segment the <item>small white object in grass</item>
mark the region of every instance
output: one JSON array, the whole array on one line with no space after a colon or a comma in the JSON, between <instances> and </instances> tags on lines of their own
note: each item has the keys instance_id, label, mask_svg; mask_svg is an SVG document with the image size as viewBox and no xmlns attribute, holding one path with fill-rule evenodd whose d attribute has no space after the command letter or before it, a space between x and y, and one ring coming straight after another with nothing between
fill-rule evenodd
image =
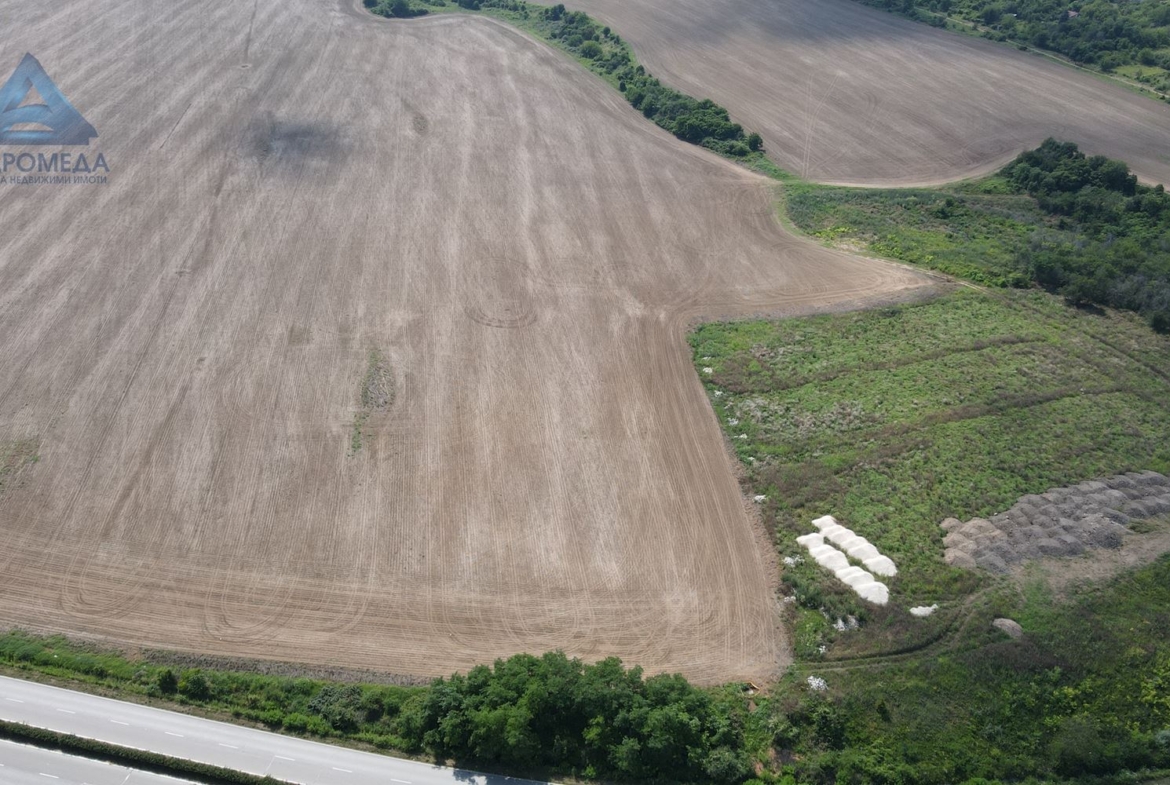
<instances>
[{"instance_id":1,"label":"small white object in grass","mask_svg":"<svg viewBox=\"0 0 1170 785\"><path fill-rule=\"evenodd\" d=\"M784 596L783 602L786 604L791 604L796 603L797 599L795 595Z\"/></svg>"},{"instance_id":2,"label":"small white object in grass","mask_svg":"<svg viewBox=\"0 0 1170 785\"><path fill-rule=\"evenodd\" d=\"M844 620L839 617L834 624L834 629L839 632L844 632L847 628L846 624Z\"/></svg>"},{"instance_id":3,"label":"small white object in grass","mask_svg":"<svg viewBox=\"0 0 1170 785\"><path fill-rule=\"evenodd\" d=\"M823 678L815 676L809 676L807 682L810 689L816 692L822 692L828 689L827 683Z\"/></svg>"},{"instance_id":4,"label":"small white object in grass","mask_svg":"<svg viewBox=\"0 0 1170 785\"><path fill-rule=\"evenodd\" d=\"M709 375L713 373L713 368L711 367L704 367L702 370L704 374L705 374Z\"/></svg>"},{"instance_id":5,"label":"small white object in grass","mask_svg":"<svg viewBox=\"0 0 1170 785\"><path fill-rule=\"evenodd\" d=\"M787 566L795 566L797 562L793 557L787 556L783 558L783 563Z\"/></svg>"},{"instance_id":6,"label":"small white object in grass","mask_svg":"<svg viewBox=\"0 0 1170 785\"><path fill-rule=\"evenodd\" d=\"M739 424L739 420L735 418L732 418L728 420L728 425L731 426L735 426Z\"/></svg>"},{"instance_id":7,"label":"small white object in grass","mask_svg":"<svg viewBox=\"0 0 1170 785\"><path fill-rule=\"evenodd\" d=\"M914 607L909 610L910 614L916 617L927 617L940 607L936 604L932 604L931 606L920 606Z\"/></svg>"},{"instance_id":8,"label":"small white object in grass","mask_svg":"<svg viewBox=\"0 0 1170 785\"><path fill-rule=\"evenodd\" d=\"M739 434L737 437L738 439L743 440L747 439L747 435L745 434Z\"/></svg>"},{"instance_id":9,"label":"small white object in grass","mask_svg":"<svg viewBox=\"0 0 1170 785\"><path fill-rule=\"evenodd\" d=\"M714 392L714 396L717 398L721 398L723 395L723 391L717 390L715 391Z\"/></svg>"},{"instance_id":10,"label":"small white object in grass","mask_svg":"<svg viewBox=\"0 0 1170 785\"><path fill-rule=\"evenodd\" d=\"M753 457L750 456L746 458L747 461L754 464L757 460Z\"/></svg>"},{"instance_id":11,"label":"small white object in grass","mask_svg":"<svg viewBox=\"0 0 1170 785\"><path fill-rule=\"evenodd\" d=\"M753 500L757 503L762 503L767 499L766 495L754 495Z\"/></svg>"}]
</instances>

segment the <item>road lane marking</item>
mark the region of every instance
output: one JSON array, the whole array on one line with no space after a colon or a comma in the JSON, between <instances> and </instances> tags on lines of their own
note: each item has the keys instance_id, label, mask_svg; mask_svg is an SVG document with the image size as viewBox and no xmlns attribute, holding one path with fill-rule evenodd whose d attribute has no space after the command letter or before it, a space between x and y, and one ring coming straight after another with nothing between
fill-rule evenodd
<instances>
[{"instance_id":1,"label":"road lane marking","mask_svg":"<svg viewBox=\"0 0 1170 785\"><path fill-rule=\"evenodd\" d=\"M167 731L166 734L172 736L182 738L185 737L181 734L176 733Z\"/></svg>"},{"instance_id":2,"label":"road lane marking","mask_svg":"<svg viewBox=\"0 0 1170 785\"><path fill-rule=\"evenodd\" d=\"M238 749L240 748L234 745L223 743L219 743L219 746L228 748L233 749Z\"/></svg>"},{"instance_id":3,"label":"road lane marking","mask_svg":"<svg viewBox=\"0 0 1170 785\"><path fill-rule=\"evenodd\" d=\"M344 773L353 773L352 770L349 770L341 768L336 767L332 767L334 771L336 771Z\"/></svg>"},{"instance_id":4,"label":"road lane marking","mask_svg":"<svg viewBox=\"0 0 1170 785\"><path fill-rule=\"evenodd\" d=\"M24 701L19 699L11 698L10 697L5 699L8 701L18 703L24 703Z\"/></svg>"},{"instance_id":5,"label":"road lane marking","mask_svg":"<svg viewBox=\"0 0 1170 785\"><path fill-rule=\"evenodd\" d=\"M411 785L410 781L401 780L399 779L391 778L391 782L400 783L404 785Z\"/></svg>"},{"instance_id":6,"label":"road lane marking","mask_svg":"<svg viewBox=\"0 0 1170 785\"><path fill-rule=\"evenodd\" d=\"M59 777L58 776L46 773L39 773L40 776L55 779L59 779Z\"/></svg>"},{"instance_id":7,"label":"road lane marking","mask_svg":"<svg viewBox=\"0 0 1170 785\"><path fill-rule=\"evenodd\" d=\"M295 762L295 759L289 757L278 755L274 755L275 758L287 761L294 762Z\"/></svg>"},{"instance_id":8,"label":"road lane marking","mask_svg":"<svg viewBox=\"0 0 1170 785\"><path fill-rule=\"evenodd\" d=\"M125 726L129 726L129 723L111 719L110 722L116 724L122 725Z\"/></svg>"},{"instance_id":9,"label":"road lane marking","mask_svg":"<svg viewBox=\"0 0 1170 785\"><path fill-rule=\"evenodd\" d=\"M62 713L71 714L76 714L76 712L71 710L63 709L58 708L57 711Z\"/></svg>"}]
</instances>

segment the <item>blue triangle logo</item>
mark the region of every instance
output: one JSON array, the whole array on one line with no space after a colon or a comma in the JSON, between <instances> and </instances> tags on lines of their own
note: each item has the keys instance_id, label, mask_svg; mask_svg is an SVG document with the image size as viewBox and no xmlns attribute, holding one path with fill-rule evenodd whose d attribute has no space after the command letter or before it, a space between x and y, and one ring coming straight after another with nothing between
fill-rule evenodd
<instances>
[{"instance_id":1,"label":"blue triangle logo","mask_svg":"<svg viewBox=\"0 0 1170 785\"><path fill-rule=\"evenodd\" d=\"M88 145L91 139L98 136L96 131L64 96L34 56L26 54L12 75L0 90L0 144L19 145ZM43 103L22 105L33 89L39 94ZM15 130L16 126L38 125L36 129L23 128Z\"/></svg>"}]
</instances>

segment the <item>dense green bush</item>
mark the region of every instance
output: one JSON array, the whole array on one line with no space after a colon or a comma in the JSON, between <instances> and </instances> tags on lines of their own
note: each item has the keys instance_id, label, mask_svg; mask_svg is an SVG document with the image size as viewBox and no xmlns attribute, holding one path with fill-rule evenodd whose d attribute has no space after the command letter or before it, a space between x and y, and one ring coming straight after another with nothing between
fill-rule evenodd
<instances>
[{"instance_id":1,"label":"dense green bush","mask_svg":"<svg viewBox=\"0 0 1170 785\"><path fill-rule=\"evenodd\" d=\"M1073 305L1104 305L1137 311L1147 317L1154 328L1164 332L1170 327L1170 197L1161 185L1152 188L1140 185L1124 163L1099 156L1088 157L1073 144L1047 139L1038 149L1023 153L1001 173L1018 190L1035 198L1042 209L1076 233L1071 237L1037 231L1020 253L1020 267L1039 283L1061 293Z\"/></svg>"},{"instance_id":2,"label":"dense green bush","mask_svg":"<svg viewBox=\"0 0 1170 785\"><path fill-rule=\"evenodd\" d=\"M750 759L743 747L743 735L712 696L676 675L660 675L643 680L640 668L627 670L614 658L589 666L555 651L540 658L522 654L433 683L425 700L411 707L412 716L401 723L403 737L413 746L437 756L480 765L498 765L521 770L550 767L586 772L591 776L616 777L624 780L741 782L750 773Z\"/></svg>"}]
</instances>

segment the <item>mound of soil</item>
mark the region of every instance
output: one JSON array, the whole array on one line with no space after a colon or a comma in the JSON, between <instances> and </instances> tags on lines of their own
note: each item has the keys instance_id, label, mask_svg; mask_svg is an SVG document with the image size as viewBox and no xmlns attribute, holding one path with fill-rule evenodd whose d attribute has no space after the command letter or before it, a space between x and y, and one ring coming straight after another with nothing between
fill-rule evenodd
<instances>
[{"instance_id":1,"label":"mound of soil","mask_svg":"<svg viewBox=\"0 0 1170 785\"><path fill-rule=\"evenodd\" d=\"M1156 472L1148 471L1121 475L1022 497L1012 508L989 519L976 518L964 523L950 517L940 525L948 532L944 538L946 563L972 569L979 568L995 573L1007 573L1010 565L1043 557L1064 557L1078 555L1091 548L1119 548L1130 521L1148 519L1170 513L1170 479Z\"/></svg>"}]
</instances>

